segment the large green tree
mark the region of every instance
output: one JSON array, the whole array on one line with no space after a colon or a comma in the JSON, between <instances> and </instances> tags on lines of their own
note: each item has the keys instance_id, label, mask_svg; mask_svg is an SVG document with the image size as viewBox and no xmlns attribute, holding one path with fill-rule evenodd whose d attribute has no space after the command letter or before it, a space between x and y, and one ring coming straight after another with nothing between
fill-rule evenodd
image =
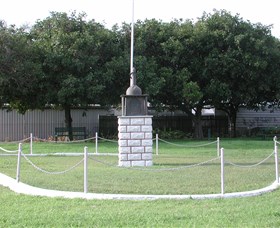
<instances>
[{"instance_id":1,"label":"large green tree","mask_svg":"<svg viewBox=\"0 0 280 228\"><path fill-rule=\"evenodd\" d=\"M154 63L150 74L154 72L153 79L156 79L157 83L153 83L149 80L147 80L148 84L147 88L152 87L151 91L150 100L153 106L162 111L162 110L167 109L172 111L181 110L193 118L195 126L200 122L195 120L199 119L193 111L198 107L198 102L200 101L203 94L196 82L191 80L192 76L192 72L190 70L190 66L194 60L190 49L190 45L193 38L193 25L192 21L175 20L169 23L153 20L147 20L141 23L138 23L138 36L136 40L136 53L138 53L150 63ZM203 103L199 107L203 108Z\"/></svg>"},{"instance_id":2,"label":"large green tree","mask_svg":"<svg viewBox=\"0 0 280 228\"><path fill-rule=\"evenodd\" d=\"M157 47L160 41L158 39L157 33L158 29L161 29L161 22L154 20L146 20L143 22L139 21L135 24L134 59L134 67L136 68L137 80L137 85L141 88L143 93L149 94L149 101L153 101L153 95L157 94L162 84L162 81L157 74L159 66L157 62L157 59L160 54L160 48ZM124 23L120 27L116 26L113 28L118 40L119 55L116 56L112 61L108 63L108 68L112 70L111 73L114 74L115 81L111 85L118 94L118 96L114 96L116 100L113 101L120 103L119 95L124 93L129 86L130 70L130 66L131 36L131 25ZM115 88L117 84L119 88Z\"/></svg>"},{"instance_id":3,"label":"large green tree","mask_svg":"<svg viewBox=\"0 0 280 228\"><path fill-rule=\"evenodd\" d=\"M279 53L278 42L270 33L270 27L259 24L253 24L237 15L233 16L225 11L214 11L213 14L204 14L195 24L190 21L175 20L170 23L164 23L154 20L148 20L137 24L138 36L136 40L136 51L143 62L154 63L149 74L153 73L158 82L161 82L151 97L152 105L172 109L180 109L193 117L196 138L203 138L201 117L203 108L216 108L224 110L228 115L230 124L229 129L235 135L235 127L236 117L239 107L244 106L248 108L258 108L270 101L277 90L274 82L278 77ZM151 86L151 81L147 80Z\"/></svg>"},{"instance_id":4,"label":"large green tree","mask_svg":"<svg viewBox=\"0 0 280 228\"><path fill-rule=\"evenodd\" d=\"M43 108L45 104L44 102L43 89L44 85L41 83L44 75L42 71L41 64L39 60L39 53L33 44L33 41L30 36L27 29L23 27L19 28L12 26L7 27L3 20L0 24L0 105L8 104L10 109L15 109L22 113L29 109Z\"/></svg>"},{"instance_id":5,"label":"large green tree","mask_svg":"<svg viewBox=\"0 0 280 228\"><path fill-rule=\"evenodd\" d=\"M231 129L235 132L236 113L241 106L253 109L259 109L268 104L273 105L279 105L279 89L280 85L279 74L280 50L279 40L273 37L270 32L271 27L258 24L253 24L237 15L233 16L225 11L215 11L211 14L205 14L195 23L188 20L174 20L169 23L153 20L138 21L135 25L135 55L134 62L137 72L137 83L144 92L149 94L149 102L159 110L181 110L193 117L196 138L203 138L201 117L203 108L214 107L225 111L228 115ZM120 95L124 93L129 86L131 26L124 23L120 27L116 25L110 30L92 20L87 22L85 14L71 14L52 12L50 17L36 23L29 31L23 28L7 27L1 21L0 29L0 104L9 103L11 107L23 112L31 108L42 108L46 105L51 105L65 110L65 123L69 130L71 140L72 128L71 108L79 106L86 108L89 104L116 105L120 103Z\"/></svg>"},{"instance_id":6,"label":"large green tree","mask_svg":"<svg viewBox=\"0 0 280 228\"><path fill-rule=\"evenodd\" d=\"M103 96L106 83L109 79L107 74L104 74L105 64L112 59L114 48L114 43L112 37L112 32L100 24L92 20L86 22L86 15L82 13L77 15L75 11L70 15L63 13L52 12L50 17L36 23L31 30L31 34L36 46L41 49L41 60L45 77L44 84L46 88L45 93L46 100L49 105L54 105L61 108L65 111L65 125L69 130L70 139L72 139L72 126L71 109L76 106L85 108L90 104L98 104L103 102Z\"/></svg>"},{"instance_id":7,"label":"large green tree","mask_svg":"<svg viewBox=\"0 0 280 228\"><path fill-rule=\"evenodd\" d=\"M270 35L270 27L259 24L253 24L245 20L238 15L233 16L229 13L225 11L216 11L212 14L206 14L200 19L196 25L197 34L196 41L198 45L202 45L201 52L203 57L201 74L206 78L207 89L205 94L209 100L211 105L217 108L225 111L228 115L230 124L229 129L232 136L236 136L236 118L238 110L242 106L251 109L257 109L263 106L273 98L272 85L273 78L278 77L279 73L279 50L276 39Z\"/></svg>"},{"instance_id":8,"label":"large green tree","mask_svg":"<svg viewBox=\"0 0 280 228\"><path fill-rule=\"evenodd\" d=\"M170 23L159 21L154 19L150 20L146 20L143 22L138 22L136 25L135 51L136 55L136 63L139 70L139 74L140 85L144 87L149 95L152 106L161 111L165 109L174 110L184 108L182 104L182 93L183 85L187 80L188 82L189 74L187 67L181 66L183 61L179 53L185 44L184 42L189 38L192 25L190 21L183 23L181 21L175 20ZM184 60L188 58L188 53L185 53Z\"/></svg>"},{"instance_id":9,"label":"large green tree","mask_svg":"<svg viewBox=\"0 0 280 228\"><path fill-rule=\"evenodd\" d=\"M149 102L155 107L159 107L161 104L155 99L164 84L164 80L160 73L162 65L159 62L162 51L160 44L167 36L162 37L163 31L163 23L155 20L146 20L143 22L138 20L135 25L134 67L136 68L137 84L142 90L142 92L149 95ZM113 30L115 35L114 39L117 45L118 54L116 54L111 61L107 62L106 67L107 73L112 80L108 84L108 89L106 95L110 104L120 104L120 95L125 94L126 90L129 86L130 78L130 67L131 35L131 25L124 23L120 26L114 25Z\"/></svg>"},{"instance_id":10,"label":"large green tree","mask_svg":"<svg viewBox=\"0 0 280 228\"><path fill-rule=\"evenodd\" d=\"M175 107L188 113L192 116L195 128L194 135L197 139L203 137L201 117L203 108L216 108L224 110L228 115L230 124L229 129L235 135L235 127L236 117L239 107L244 106L248 108L259 108L266 103L273 99L273 91L278 90L271 82L277 80L279 73L279 53L278 42L270 33L270 27L259 24L254 24L244 20L238 15L233 16L229 13L225 11L214 11L214 14L205 14L195 23L177 21L169 24L173 26L173 33L169 35L169 39L165 42L161 44L165 51L167 56L169 56L164 64L169 70L171 79L162 92L168 94L168 90L173 94L166 97L161 96L163 104L165 105L170 97ZM182 84L174 87L176 80ZM159 58L162 59L162 53Z\"/></svg>"}]
</instances>

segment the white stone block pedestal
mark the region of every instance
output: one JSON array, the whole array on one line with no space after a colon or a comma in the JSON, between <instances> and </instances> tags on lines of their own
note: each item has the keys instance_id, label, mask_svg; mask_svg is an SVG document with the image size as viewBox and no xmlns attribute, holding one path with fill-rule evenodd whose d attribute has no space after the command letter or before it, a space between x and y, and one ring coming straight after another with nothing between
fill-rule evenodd
<instances>
[{"instance_id":1,"label":"white stone block pedestal","mask_svg":"<svg viewBox=\"0 0 280 228\"><path fill-rule=\"evenodd\" d=\"M152 157L153 145L152 122L152 116L118 116L118 128L119 162L119 166L127 167L140 166L144 167L153 165Z\"/></svg>"}]
</instances>

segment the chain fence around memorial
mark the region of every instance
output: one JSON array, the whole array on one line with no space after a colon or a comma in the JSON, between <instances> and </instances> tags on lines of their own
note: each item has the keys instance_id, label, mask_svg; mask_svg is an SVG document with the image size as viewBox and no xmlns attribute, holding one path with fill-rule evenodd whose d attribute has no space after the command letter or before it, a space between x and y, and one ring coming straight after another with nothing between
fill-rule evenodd
<instances>
[{"instance_id":1,"label":"chain fence around memorial","mask_svg":"<svg viewBox=\"0 0 280 228\"><path fill-rule=\"evenodd\" d=\"M193 168L209 164L215 162L220 163L221 156L216 156L207 160L198 162L194 164L186 165L180 165L176 167L163 167L160 165L153 167L128 167L118 166L117 161L113 162L108 162L107 160L103 160L95 154L88 154L88 159L92 161L100 164L106 167L125 170L134 170L148 172L158 172L175 171L179 171L185 169ZM85 158L80 159L77 163L60 171L50 171L40 167L36 162L32 161L31 156L21 151L20 155L35 169L45 174L52 175L60 175L65 174L75 169L83 164ZM224 160L224 164L239 168L246 168L250 169L255 168L265 163L275 155L275 151L274 151L263 159L252 164L248 165L246 163L238 162L233 162L229 160ZM162 139L158 139L158 140L171 146L191 148L203 147L211 145L217 143L217 141L207 143L192 145L187 145L179 144L167 141ZM0 147L0 152L4 152L10 154L17 154L20 150L11 150ZM103 138L101 137L97 137L101 140L105 140L110 142L117 143L117 141L112 140ZM17 141L21 143L30 140L30 138L26 138L28 139ZM92 140L96 137L85 140L80 140L83 141ZM63 155L67 157L67 153ZM277 145L280 142L276 141ZM83 153L79 154L82 156ZM16 141L12 143L17 143Z\"/></svg>"}]
</instances>

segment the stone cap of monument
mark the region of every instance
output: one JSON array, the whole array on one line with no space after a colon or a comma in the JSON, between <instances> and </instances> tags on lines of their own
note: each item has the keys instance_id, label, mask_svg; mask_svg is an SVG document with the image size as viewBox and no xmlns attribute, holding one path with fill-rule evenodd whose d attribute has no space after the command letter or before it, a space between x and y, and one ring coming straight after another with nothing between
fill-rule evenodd
<instances>
[{"instance_id":1,"label":"stone cap of monument","mask_svg":"<svg viewBox=\"0 0 280 228\"><path fill-rule=\"evenodd\" d=\"M130 86L126 91L126 95L131 95L133 96L138 95L142 95L142 91L141 88L136 85L132 85L134 86Z\"/></svg>"},{"instance_id":2,"label":"stone cap of monument","mask_svg":"<svg viewBox=\"0 0 280 228\"><path fill-rule=\"evenodd\" d=\"M127 89L126 94L127 95L135 96L136 95L142 95L142 91L141 88L136 85L136 71L134 67L130 75L131 80L130 81L130 87Z\"/></svg>"}]
</instances>

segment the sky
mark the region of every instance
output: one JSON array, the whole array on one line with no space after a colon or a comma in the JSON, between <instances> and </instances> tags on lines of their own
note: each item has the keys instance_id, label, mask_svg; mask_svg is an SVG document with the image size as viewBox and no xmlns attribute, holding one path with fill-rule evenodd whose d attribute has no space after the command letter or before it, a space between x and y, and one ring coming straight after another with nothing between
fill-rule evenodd
<instances>
[{"instance_id":1,"label":"sky","mask_svg":"<svg viewBox=\"0 0 280 228\"><path fill-rule=\"evenodd\" d=\"M203 12L212 13L214 9L220 10L224 9L228 11L233 15L238 14L245 20L248 20L252 23L260 23L264 25L273 25L272 33L275 37L280 38L280 27L279 0L191 0L134 0L134 12L135 21L153 18L167 22L173 19L190 19L195 20L203 15ZM88 21L92 19L103 24L110 29L115 24L120 24L124 22L130 23L132 16L132 4L133 0L10 0L6 1L2 0L0 11L0 20L4 20L8 25L13 24L20 26L25 24L32 25L38 20L42 20L49 16L51 11L70 13L74 11L79 12L86 12Z\"/></svg>"}]
</instances>

